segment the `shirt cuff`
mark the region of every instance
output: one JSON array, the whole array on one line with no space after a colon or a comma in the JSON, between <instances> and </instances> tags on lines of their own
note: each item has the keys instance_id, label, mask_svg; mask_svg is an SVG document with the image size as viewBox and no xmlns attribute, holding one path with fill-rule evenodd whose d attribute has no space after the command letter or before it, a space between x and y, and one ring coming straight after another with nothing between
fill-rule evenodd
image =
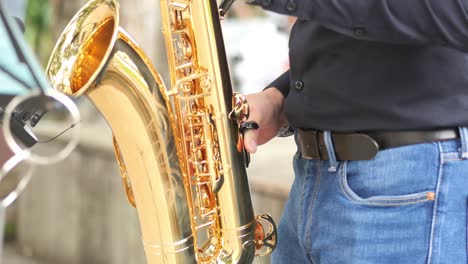
<instances>
[{"instance_id":1,"label":"shirt cuff","mask_svg":"<svg viewBox=\"0 0 468 264\"><path fill-rule=\"evenodd\" d=\"M287 97L290 89L290 70L288 70L267 86L266 87L264 90L268 89L273 87L278 89L282 94L285 98Z\"/></svg>"}]
</instances>

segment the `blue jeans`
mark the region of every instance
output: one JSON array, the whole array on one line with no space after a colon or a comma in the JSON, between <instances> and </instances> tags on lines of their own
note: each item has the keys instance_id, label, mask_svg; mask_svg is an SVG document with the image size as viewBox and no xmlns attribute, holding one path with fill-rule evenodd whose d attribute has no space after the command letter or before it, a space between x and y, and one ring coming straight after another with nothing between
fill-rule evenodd
<instances>
[{"instance_id":1,"label":"blue jeans","mask_svg":"<svg viewBox=\"0 0 468 264\"><path fill-rule=\"evenodd\" d=\"M294 159L295 178L278 230L278 245L272 256L272 264L301 263L326 264L372 264L467 263L467 209L468 187L468 160L462 158L460 149L468 149L461 139L400 147L380 151L374 159L369 161L339 161L336 172L329 170L330 162L317 160L306 160L297 155Z\"/></svg>"}]
</instances>

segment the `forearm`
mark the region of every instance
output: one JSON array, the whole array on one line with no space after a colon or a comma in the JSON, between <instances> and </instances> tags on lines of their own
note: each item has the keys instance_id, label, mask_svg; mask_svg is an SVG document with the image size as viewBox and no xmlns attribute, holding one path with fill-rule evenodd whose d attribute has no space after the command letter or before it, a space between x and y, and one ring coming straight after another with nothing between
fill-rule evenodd
<instances>
[{"instance_id":1,"label":"forearm","mask_svg":"<svg viewBox=\"0 0 468 264\"><path fill-rule=\"evenodd\" d=\"M271 109L276 109L272 112L274 112L274 117L275 115L279 122L279 126L283 126L287 124L287 119L284 110L284 105L285 99L284 95L281 91L281 90L276 87L269 87L272 89L267 89L263 91L271 105Z\"/></svg>"}]
</instances>

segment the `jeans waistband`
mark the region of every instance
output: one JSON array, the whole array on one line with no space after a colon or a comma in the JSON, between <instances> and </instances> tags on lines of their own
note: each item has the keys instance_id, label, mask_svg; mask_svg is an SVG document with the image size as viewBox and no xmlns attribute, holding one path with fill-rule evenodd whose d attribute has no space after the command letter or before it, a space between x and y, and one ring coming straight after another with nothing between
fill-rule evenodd
<instances>
[{"instance_id":1,"label":"jeans waistband","mask_svg":"<svg viewBox=\"0 0 468 264\"><path fill-rule=\"evenodd\" d=\"M349 133L298 129L296 132L296 140L303 158L310 159L330 160L332 162L338 160L367 160L371 159L377 154L379 150L409 145L455 139L460 138L464 143L461 151L468 157L468 129L464 128L450 128L448 129L427 130L413 131L370 132Z\"/></svg>"}]
</instances>

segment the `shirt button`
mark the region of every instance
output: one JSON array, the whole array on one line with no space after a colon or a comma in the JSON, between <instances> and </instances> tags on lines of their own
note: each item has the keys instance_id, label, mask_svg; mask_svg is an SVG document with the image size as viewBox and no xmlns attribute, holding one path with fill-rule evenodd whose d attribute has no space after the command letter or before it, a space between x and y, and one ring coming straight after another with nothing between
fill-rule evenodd
<instances>
[{"instance_id":1,"label":"shirt button","mask_svg":"<svg viewBox=\"0 0 468 264\"><path fill-rule=\"evenodd\" d=\"M295 90L298 91L302 91L303 89L304 83L301 81L296 81L295 84Z\"/></svg>"},{"instance_id":2,"label":"shirt button","mask_svg":"<svg viewBox=\"0 0 468 264\"><path fill-rule=\"evenodd\" d=\"M352 30L354 30L354 34L359 37L362 37L366 35L367 33L366 29L363 27L356 27Z\"/></svg>"},{"instance_id":3,"label":"shirt button","mask_svg":"<svg viewBox=\"0 0 468 264\"><path fill-rule=\"evenodd\" d=\"M296 2L293 0L289 0L287 5L286 8L289 12L294 12L296 10L297 6Z\"/></svg>"},{"instance_id":4,"label":"shirt button","mask_svg":"<svg viewBox=\"0 0 468 264\"><path fill-rule=\"evenodd\" d=\"M271 5L272 4L272 0L262 0L262 2L261 2L263 7L267 7Z\"/></svg>"}]
</instances>

